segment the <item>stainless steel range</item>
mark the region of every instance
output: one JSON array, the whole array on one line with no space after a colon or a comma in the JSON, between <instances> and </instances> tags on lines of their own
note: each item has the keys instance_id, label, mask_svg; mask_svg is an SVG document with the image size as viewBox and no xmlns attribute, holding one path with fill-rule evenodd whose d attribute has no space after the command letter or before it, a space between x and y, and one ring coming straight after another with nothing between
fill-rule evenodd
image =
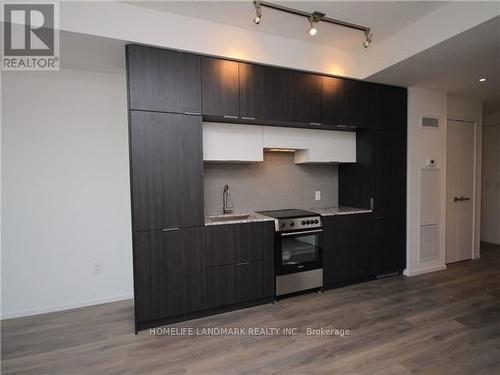
<instances>
[{"instance_id":1,"label":"stainless steel range","mask_svg":"<svg viewBox=\"0 0 500 375\"><path fill-rule=\"evenodd\" d=\"M279 296L322 287L323 283L322 256L322 223L320 215L313 212L295 209L264 211L258 213L275 218L275 229L276 233L275 250L276 296Z\"/></svg>"}]
</instances>

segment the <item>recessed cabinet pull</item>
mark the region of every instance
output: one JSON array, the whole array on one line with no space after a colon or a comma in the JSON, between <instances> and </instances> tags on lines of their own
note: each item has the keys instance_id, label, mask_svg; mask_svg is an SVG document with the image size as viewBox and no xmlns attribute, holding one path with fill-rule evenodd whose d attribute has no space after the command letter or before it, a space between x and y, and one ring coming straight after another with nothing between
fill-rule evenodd
<instances>
[{"instance_id":1,"label":"recessed cabinet pull","mask_svg":"<svg viewBox=\"0 0 500 375\"><path fill-rule=\"evenodd\" d=\"M162 229L163 232L176 231L180 229L179 227L173 227L171 228L166 228Z\"/></svg>"},{"instance_id":2,"label":"recessed cabinet pull","mask_svg":"<svg viewBox=\"0 0 500 375\"><path fill-rule=\"evenodd\" d=\"M237 119L238 117L239 116L231 115L225 115L222 117L232 119Z\"/></svg>"},{"instance_id":3,"label":"recessed cabinet pull","mask_svg":"<svg viewBox=\"0 0 500 375\"><path fill-rule=\"evenodd\" d=\"M321 126L322 124L323 123L315 122L311 122L308 124L316 126Z\"/></svg>"},{"instance_id":4,"label":"recessed cabinet pull","mask_svg":"<svg viewBox=\"0 0 500 375\"><path fill-rule=\"evenodd\" d=\"M247 265L250 263L248 262L239 262L241 263L236 263L235 266L240 266Z\"/></svg>"},{"instance_id":5,"label":"recessed cabinet pull","mask_svg":"<svg viewBox=\"0 0 500 375\"><path fill-rule=\"evenodd\" d=\"M240 117L244 120L253 120L257 119L254 117L244 116Z\"/></svg>"},{"instance_id":6,"label":"recessed cabinet pull","mask_svg":"<svg viewBox=\"0 0 500 375\"><path fill-rule=\"evenodd\" d=\"M187 115L201 115L201 113L197 112L189 112L185 111L184 114Z\"/></svg>"}]
</instances>

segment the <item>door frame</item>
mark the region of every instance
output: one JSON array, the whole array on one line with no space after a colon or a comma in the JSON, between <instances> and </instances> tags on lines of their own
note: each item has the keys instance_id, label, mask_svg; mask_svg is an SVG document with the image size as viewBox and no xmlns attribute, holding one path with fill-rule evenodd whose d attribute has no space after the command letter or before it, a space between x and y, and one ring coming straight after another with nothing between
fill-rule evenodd
<instances>
[{"instance_id":1,"label":"door frame","mask_svg":"<svg viewBox=\"0 0 500 375\"><path fill-rule=\"evenodd\" d=\"M472 231L471 256L470 260L475 259L480 257L480 249L478 249L478 256L475 255L475 247L477 236L476 229L477 219L476 221L477 213L477 205L476 207L477 199L477 173L478 171L477 164L479 156L478 154L479 150L478 145L478 129L477 122L472 120L467 120L451 118L447 118L447 144L448 142L448 127L450 121L461 123L469 124L473 126L474 134L474 146L473 175L473 192L471 197L473 210L472 211ZM448 196L448 186L446 186L446 199ZM446 212L448 212L449 206L447 201L446 208ZM445 235L445 242L449 241L445 233ZM446 165L446 169L448 169L448 159ZM446 179L446 185L448 185L448 181ZM445 250L448 248L445 244ZM445 252L445 262L446 260L446 254Z\"/></svg>"}]
</instances>

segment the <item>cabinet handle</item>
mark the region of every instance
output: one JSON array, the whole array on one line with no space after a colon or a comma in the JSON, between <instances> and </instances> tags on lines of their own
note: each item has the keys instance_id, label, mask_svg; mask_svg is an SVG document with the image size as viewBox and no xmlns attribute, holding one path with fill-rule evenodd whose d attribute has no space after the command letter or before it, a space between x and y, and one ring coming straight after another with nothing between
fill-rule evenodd
<instances>
[{"instance_id":1,"label":"cabinet handle","mask_svg":"<svg viewBox=\"0 0 500 375\"><path fill-rule=\"evenodd\" d=\"M237 119L238 117L239 116L229 115L225 115L222 117L230 119Z\"/></svg>"},{"instance_id":2,"label":"cabinet handle","mask_svg":"<svg viewBox=\"0 0 500 375\"><path fill-rule=\"evenodd\" d=\"M337 127L342 128L348 128L348 125L339 125L341 124L337 125Z\"/></svg>"},{"instance_id":3,"label":"cabinet handle","mask_svg":"<svg viewBox=\"0 0 500 375\"><path fill-rule=\"evenodd\" d=\"M173 227L171 228L166 228L162 229L163 232L176 231L180 229L179 227Z\"/></svg>"},{"instance_id":4,"label":"cabinet handle","mask_svg":"<svg viewBox=\"0 0 500 375\"><path fill-rule=\"evenodd\" d=\"M309 125L320 126L322 125L322 123L316 122L310 122Z\"/></svg>"},{"instance_id":5,"label":"cabinet handle","mask_svg":"<svg viewBox=\"0 0 500 375\"><path fill-rule=\"evenodd\" d=\"M372 210L374 210L374 199L372 196L370 199L370 210L374 211Z\"/></svg>"},{"instance_id":6,"label":"cabinet handle","mask_svg":"<svg viewBox=\"0 0 500 375\"><path fill-rule=\"evenodd\" d=\"M254 117L244 116L240 117L244 120L253 120L257 119Z\"/></svg>"},{"instance_id":7,"label":"cabinet handle","mask_svg":"<svg viewBox=\"0 0 500 375\"><path fill-rule=\"evenodd\" d=\"M239 262L241 263L236 263L235 266L242 266L247 265L250 263L248 262Z\"/></svg>"},{"instance_id":8,"label":"cabinet handle","mask_svg":"<svg viewBox=\"0 0 500 375\"><path fill-rule=\"evenodd\" d=\"M197 112L187 112L187 111L183 113L186 115L201 115L201 113Z\"/></svg>"}]
</instances>

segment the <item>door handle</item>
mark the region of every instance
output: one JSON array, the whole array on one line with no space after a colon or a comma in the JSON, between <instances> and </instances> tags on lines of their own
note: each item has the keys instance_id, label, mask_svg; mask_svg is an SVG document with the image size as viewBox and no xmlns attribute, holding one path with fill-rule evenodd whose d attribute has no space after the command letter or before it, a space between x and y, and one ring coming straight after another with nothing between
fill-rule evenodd
<instances>
[{"instance_id":1,"label":"door handle","mask_svg":"<svg viewBox=\"0 0 500 375\"><path fill-rule=\"evenodd\" d=\"M454 202L461 201L463 201L463 197L458 198L460 197L454 197Z\"/></svg>"},{"instance_id":2,"label":"door handle","mask_svg":"<svg viewBox=\"0 0 500 375\"><path fill-rule=\"evenodd\" d=\"M462 196L460 197L462 201L467 201L471 199L468 197L464 197Z\"/></svg>"}]
</instances>

